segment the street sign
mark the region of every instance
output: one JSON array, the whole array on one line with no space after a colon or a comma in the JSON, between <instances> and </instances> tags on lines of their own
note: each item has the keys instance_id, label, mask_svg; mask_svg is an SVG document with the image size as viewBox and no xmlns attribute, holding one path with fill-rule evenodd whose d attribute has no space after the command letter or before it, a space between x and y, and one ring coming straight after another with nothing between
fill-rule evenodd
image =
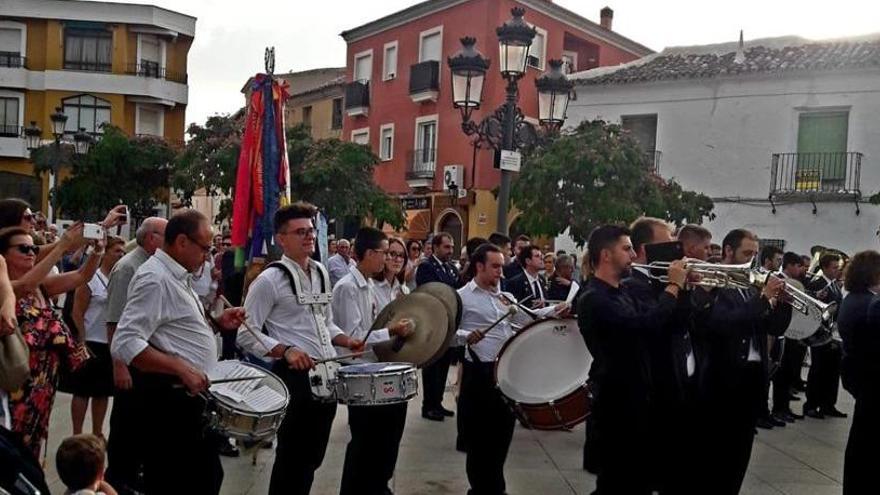
<instances>
[{"instance_id":1,"label":"street sign","mask_svg":"<svg viewBox=\"0 0 880 495\"><path fill-rule=\"evenodd\" d=\"M520 152L508 150L501 150L500 159L500 169L515 172L520 172L522 157Z\"/></svg>"},{"instance_id":2,"label":"street sign","mask_svg":"<svg viewBox=\"0 0 880 495\"><path fill-rule=\"evenodd\" d=\"M401 205L404 210L421 210L430 209L430 199L424 195L420 197L405 197L401 198Z\"/></svg>"}]
</instances>

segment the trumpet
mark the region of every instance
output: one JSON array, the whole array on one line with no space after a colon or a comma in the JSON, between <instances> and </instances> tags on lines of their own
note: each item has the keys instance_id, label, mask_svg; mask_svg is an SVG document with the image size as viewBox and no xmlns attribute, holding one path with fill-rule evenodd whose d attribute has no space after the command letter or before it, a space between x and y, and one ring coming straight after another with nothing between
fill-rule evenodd
<instances>
[{"instance_id":1,"label":"trumpet","mask_svg":"<svg viewBox=\"0 0 880 495\"><path fill-rule=\"evenodd\" d=\"M785 285L783 291L783 301L792 306L793 310L797 311L823 324L831 324L836 314L837 308L837 302L825 303L811 296L785 279ZM759 288L766 284L767 279L774 274L765 270L753 270L751 276L752 284Z\"/></svg>"},{"instance_id":2,"label":"trumpet","mask_svg":"<svg viewBox=\"0 0 880 495\"><path fill-rule=\"evenodd\" d=\"M740 288L745 289L753 286L750 282L751 262L738 265L731 265L708 263L701 260L685 259L685 269L690 273L699 275L699 279L687 284L709 288ZM632 267L647 270L647 277L665 283L670 282L667 274L658 275L652 272L656 270L667 272L672 262L662 261L657 261L646 264L633 263Z\"/></svg>"}]
</instances>

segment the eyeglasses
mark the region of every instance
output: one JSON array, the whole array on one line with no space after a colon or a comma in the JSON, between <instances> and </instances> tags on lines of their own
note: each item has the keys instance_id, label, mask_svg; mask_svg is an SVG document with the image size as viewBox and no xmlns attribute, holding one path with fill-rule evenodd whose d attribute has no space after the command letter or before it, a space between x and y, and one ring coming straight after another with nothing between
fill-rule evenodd
<instances>
[{"instance_id":1,"label":"eyeglasses","mask_svg":"<svg viewBox=\"0 0 880 495\"><path fill-rule=\"evenodd\" d=\"M223 242L222 245L224 247L231 247L231 243L229 242Z\"/></svg>"},{"instance_id":2,"label":"eyeglasses","mask_svg":"<svg viewBox=\"0 0 880 495\"><path fill-rule=\"evenodd\" d=\"M297 229L291 230L281 233L284 234L294 234L300 237L314 236L316 233L316 228L299 228Z\"/></svg>"},{"instance_id":3,"label":"eyeglasses","mask_svg":"<svg viewBox=\"0 0 880 495\"><path fill-rule=\"evenodd\" d=\"M417 252L421 250L421 247L415 245L410 248L410 251Z\"/></svg>"},{"instance_id":4,"label":"eyeglasses","mask_svg":"<svg viewBox=\"0 0 880 495\"><path fill-rule=\"evenodd\" d=\"M210 245L211 244L207 245L202 244L191 236L186 236L189 240L195 244L200 247L203 252L203 253L207 254L211 252L212 246Z\"/></svg>"},{"instance_id":5,"label":"eyeglasses","mask_svg":"<svg viewBox=\"0 0 880 495\"><path fill-rule=\"evenodd\" d=\"M391 258L405 259L407 255L403 252L386 252L386 256L390 257Z\"/></svg>"},{"instance_id":6,"label":"eyeglasses","mask_svg":"<svg viewBox=\"0 0 880 495\"><path fill-rule=\"evenodd\" d=\"M9 247L15 247L21 254L26 255L30 253L36 255L39 253L40 247L36 245L21 244L17 244Z\"/></svg>"}]
</instances>

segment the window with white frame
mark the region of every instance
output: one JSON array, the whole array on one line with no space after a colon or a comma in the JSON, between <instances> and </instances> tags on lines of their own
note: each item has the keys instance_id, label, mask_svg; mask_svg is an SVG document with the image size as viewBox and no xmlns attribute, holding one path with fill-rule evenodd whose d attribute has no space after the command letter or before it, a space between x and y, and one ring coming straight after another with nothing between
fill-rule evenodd
<instances>
[{"instance_id":1,"label":"window with white frame","mask_svg":"<svg viewBox=\"0 0 880 495\"><path fill-rule=\"evenodd\" d=\"M383 65L383 80L390 80L396 78L397 74L397 66L398 42L394 41L389 43L385 44L384 48Z\"/></svg>"},{"instance_id":2,"label":"window with white frame","mask_svg":"<svg viewBox=\"0 0 880 495\"><path fill-rule=\"evenodd\" d=\"M68 98L62 100L62 105L63 113L68 116L65 128L66 133L76 133L80 128L84 128L86 132L97 134L103 133L102 124L110 122L111 106L109 101L98 98L91 95L84 94Z\"/></svg>"},{"instance_id":3,"label":"window with white frame","mask_svg":"<svg viewBox=\"0 0 880 495\"><path fill-rule=\"evenodd\" d=\"M352 131L351 136L351 141L356 144L366 145L369 146L369 128L363 128L361 129L357 129Z\"/></svg>"},{"instance_id":4,"label":"window with white frame","mask_svg":"<svg viewBox=\"0 0 880 495\"><path fill-rule=\"evenodd\" d=\"M436 115L416 118L414 165L417 169L433 169L435 166L437 142L437 133L438 123Z\"/></svg>"},{"instance_id":5,"label":"window with white frame","mask_svg":"<svg viewBox=\"0 0 880 495\"><path fill-rule=\"evenodd\" d=\"M136 124L135 134L142 135L156 136L160 137L164 135L164 110L161 106L142 104L136 106Z\"/></svg>"},{"instance_id":6,"label":"window with white frame","mask_svg":"<svg viewBox=\"0 0 880 495\"><path fill-rule=\"evenodd\" d=\"M64 68L75 70L110 72L112 64L112 33L105 29L95 29L65 28L64 35Z\"/></svg>"},{"instance_id":7,"label":"window with white frame","mask_svg":"<svg viewBox=\"0 0 880 495\"><path fill-rule=\"evenodd\" d=\"M432 61L441 61L442 57L442 26L440 26L420 33L419 50L419 62Z\"/></svg>"},{"instance_id":8,"label":"window with white frame","mask_svg":"<svg viewBox=\"0 0 880 495\"><path fill-rule=\"evenodd\" d=\"M17 97L12 97L0 96L0 137L18 137L20 130L20 117L21 99Z\"/></svg>"},{"instance_id":9,"label":"window with white frame","mask_svg":"<svg viewBox=\"0 0 880 495\"><path fill-rule=\"evenodd\" d=\"M380 150L379 156L381 160L388 161L393 159L394 137L394 124L387 124L380 127Z\"/></svg>"},{"instance_id":10,"label":"window with white frame","mask_svg":"<svg viewBox=\"0 0 880 495\"><path fill-rule=\"evenodd\" d=\"M372 50L371 50L354 55L354 66L353 81L370 81L372 72Z\"/></svg>"},{"instance_id":11,"label":"window with white frame","mask_svg":"<svg viewBox=\"0 0 880 495\"><path fill-rule=\"evenodd\" d=\"M10 21L0 21L0 67L20 68L24 66L25 49L24 48L26 37L26 28L24 24Z\"/></svg>"},{"instance_id":12,"label":"window with white frame","mask_svg":"<svg viewBox=\"0 0 880 495\"><path fill-rule=\"evenodd\" d=\"M536 33L529 50L527 65L530 67L543 71L545 66L546 54L546 47L547 31L539 27L535 27Z\"/></svg>"},{"instance_id":13,"label":"window with white frame","mask_svg":"<svg viewBox=\"0 0 880 495\"><path fill-rule=\"evenodd\" d=\"M138 74L150 77L160 77L161 73L162 61L163 42L156 35L144 34L139 34L139 67Z\"/></svg>"}]
</instances>

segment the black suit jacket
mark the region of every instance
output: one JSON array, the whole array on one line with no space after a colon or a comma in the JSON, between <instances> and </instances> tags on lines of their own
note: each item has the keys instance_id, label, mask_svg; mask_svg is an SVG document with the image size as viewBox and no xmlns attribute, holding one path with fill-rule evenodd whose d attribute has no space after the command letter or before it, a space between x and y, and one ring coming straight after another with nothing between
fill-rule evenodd
<instances>
[{"instance_id":1,"label":"black suit jacket","mask_svg":"<svg viewBox=\"0 0 880 495\"><path fill-rule=\"evenodd\" d=\"M709 292L702 289L694 291L695 308L694 323L695 339L700 350L697 375L700 395L706 398L715 398L725 400L738 400L727 396L729 390L740 384L748 362L750 339L754 341L759 354L765 380L769 379L769 359L766 336L771 335L778 336L783 334L791 320L791 306L780 302L773 309L768 300L762 297L756 288L751 288L745 291L746 298L738 289L715 289Z\"/></svg>"},{"instance_id":2,"label":"black suit jacket","mask_svg":"<svg viewBox=\"0 0 880 495\"><path fill-rule=\"evenodd\" d=\"M520 274L524 271L521 265L515 260L514 260L507 264L503 266L503 275L505 279L510 279Z\"/></svg>"},{"instance_id":3,"label":"black suit jacket","mask_svg":"<svg viewBox=\"0 0 880 495\"><path fill-rule=\"evenodd\" d=\"M844 388L857 399L869 397L876 399L880 397L880 300L869 291L849 293L842 303L837 314L838 327L843 343L843 356L841 366L841 375Z\"/></svg>"},{"instance_id":4,"label":"black suit jacket","mask_svg":"<svg viewBox=\"0 0 880 495\"><path fill-rule=\"evenodd\" d=\"M419 286L431 282L442 282L454 288L459 288L459 274L455 267L448 263L440 263L436 257L432 256L422 261L417 269L416 276L416 285Z\"/></svg>"},{"instance_id":5,"label":"black suit jacket","mask_svg":"<svg viewBox=\"0 0 880 495\"><path fill-rule=\"evenodd\" d=\"M526 271L520 270L518 274L509 279L507 279L504 286L506 291L510 292L518 301L522 301L527 298L531 298L525 303L530 306L536 301L540 299L539 295L532 298L533 292L525 272Z\"/></svg>"},{"instance_id":6,"label":"black suit jacket","mask_svg":"<svg viewBox=\"0 0 880 495\"><path fill-rule=\"evenodd\" d=\"M571 288L571 284L567 285L561 283L559 277L553 277L550 281L549 286L545 293L545 297L547 300L558 301L565 301L569 294Z\"/></svg>"}]
</instances>

